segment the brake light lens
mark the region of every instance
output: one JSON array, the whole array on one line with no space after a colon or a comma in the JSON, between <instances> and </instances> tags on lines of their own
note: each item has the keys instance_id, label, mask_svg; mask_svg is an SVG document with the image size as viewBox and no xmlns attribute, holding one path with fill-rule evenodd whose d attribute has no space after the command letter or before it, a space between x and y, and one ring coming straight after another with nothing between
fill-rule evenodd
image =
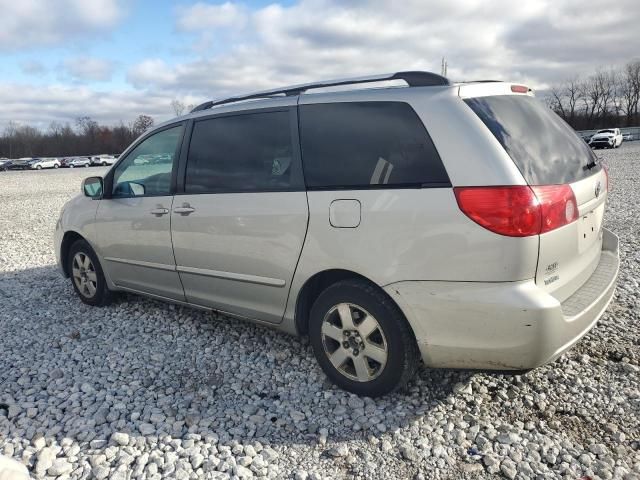
<instances>
[{"instance_id":1,"label":"brake light lens","mask_svg":"<svg viewBox=\"0 0 640 480\"><path fill-rule=\"evenodd\" d=\"M519 85L511 85L511 91L514 93L528 93L529 89L527 86Z\"/></svg>"},{"instance_id":2,"label":"brake light lens","mask_svg":"<svg viewBox=\"0 0 640 480\"><path fill-rule=\"evenodd\" d=\"M578 216L578 210L575 196L569 185L552 185L546 186L455 187L454 192L459 208L472 220L483 227L491 231L502 235L514 237L523 237L537 235L553 230L577 220Z\"/></svg>"},{"instance_id":3,"label":"brake light lens","mask_svg":"<svg viewBox=\"0 0 640 480\"><path fill-rule=\"evenodd\" d=\"M553 185L549 186L535 186L531 187L539 202L540 206L542 219L540 233L545 233L573 222L578 219L578 211L576 199L572 189L569 185Z\"/></svg>"}]
</instances>

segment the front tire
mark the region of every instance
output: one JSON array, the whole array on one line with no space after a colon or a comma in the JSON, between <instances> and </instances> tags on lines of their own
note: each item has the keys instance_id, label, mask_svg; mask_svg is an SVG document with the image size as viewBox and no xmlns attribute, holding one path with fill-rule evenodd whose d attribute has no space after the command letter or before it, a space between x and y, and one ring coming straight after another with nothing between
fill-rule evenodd
<instances>
[{"instance_id":1,"label":"front tire","mask_svg":"<svg viewBox=\"0 0 640 480\"><path fill-rule=\"evenodd\" d=\"M327 376L338 386L357 395L376 397L403 388L414 375L419 365L420 355L412 330L399 308L381 289L364 280L354 279L337 282L321 293L311 309L309 331L310 340L316 359Z\"/></svg>"},{"instance_id":2,"label":"front tire","mask_svg":"<svg viewBox=\"0 0 640 480\"><path fill-rule=\"evenodd\" d=\"M70 248L67 260L67 268L72 281L73 287L77 294L84 303L93 306L103 306L108 304L112 298L112 294L108 289L105 277L97 256L92 248L86 241L81 239L76 241Z\"/></svg>"}]
</instances>

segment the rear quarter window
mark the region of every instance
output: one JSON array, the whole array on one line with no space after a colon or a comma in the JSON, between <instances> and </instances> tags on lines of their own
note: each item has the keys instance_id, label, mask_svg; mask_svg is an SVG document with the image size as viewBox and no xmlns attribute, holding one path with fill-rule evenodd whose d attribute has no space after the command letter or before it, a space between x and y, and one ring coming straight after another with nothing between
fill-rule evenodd
<instances>
[{"instance_id":1,"label":"rear quarter window","mask_svg":"<svg viewBox=\"0 0 640 480\"><path fill-rule=\"evenodd\" d=\"M421 120L408 104L400 102L351 102L347 103L316 104L300 106L300 128L303 162L306 185L312 189L346 189L439 186L450 186L449 179L441 160Z\"/></svg>"},{"instance_id":2,"label":"rear quarter window","mask_svg":"<svg viewBox=\"0 0 640 480\"><path fill-rule=\"evenodd\" d=\"M504 148L519 169L529 185L545 185L573 183L600 171L601 166L595 163L597 158L586 143L576 134L574 130L552 111L533 97L521 95L502 95L465 99L466 103L478 116Z\"/></svg>"}]
</instances>

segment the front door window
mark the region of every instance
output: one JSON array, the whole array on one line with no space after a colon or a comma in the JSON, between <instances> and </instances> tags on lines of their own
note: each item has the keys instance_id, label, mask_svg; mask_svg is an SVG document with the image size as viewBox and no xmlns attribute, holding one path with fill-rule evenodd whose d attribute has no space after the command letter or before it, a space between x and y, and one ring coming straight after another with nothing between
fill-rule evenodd
<instances>
[{"instance_id":1,"label":"front door window","mask_svg":"<svg viewBox=\"0 0 640 480\"><path fill-rule=\"evenodd\" d=\"M159 132L149 137L133 149L121 163L117 165L114 173L113 188L112 194L114 198L146 196L162 196L171 194L171 177L175 158L178 153L178 149L184 128L180 125Z\"/></svg>"}]
</instances>

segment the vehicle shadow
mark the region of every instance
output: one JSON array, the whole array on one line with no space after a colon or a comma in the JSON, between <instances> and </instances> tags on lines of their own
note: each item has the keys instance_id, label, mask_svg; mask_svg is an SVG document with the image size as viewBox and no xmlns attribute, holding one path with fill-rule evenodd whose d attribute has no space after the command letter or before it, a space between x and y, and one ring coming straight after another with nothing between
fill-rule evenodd
<instances>
[{"instance_id":1,"label":"vehicle shadow","mask_svg":"<svg viewBox=\"0 0 640 480\"><path fill-rule=\"evenodd\" d=\"M150 300L135 295L120 295L112 305L102 308L86 307L75 295L68 280L63 279L54 266L0 273L0 354L3 358L0 370L0 438L6 442L18 440L28 442L39 436L59 444L65 437L79 443L82 450L102 448L107 444L91 440L108 440L115 431L128 433L144 442L157 442L158 437L182 438L189 433L224 442L235 440L241 443L257 441L273 446L324 442L343 441L383 435L426 418L436 426L443 416L432 415L443 403L468 402L473 412L472 395L453 395L454 385L469 383L472 372L422 369L407 390L376 399L358 398L332 386L317 365L306 339L301 339L227 317Z\"/></svg>"}]
</instances>

